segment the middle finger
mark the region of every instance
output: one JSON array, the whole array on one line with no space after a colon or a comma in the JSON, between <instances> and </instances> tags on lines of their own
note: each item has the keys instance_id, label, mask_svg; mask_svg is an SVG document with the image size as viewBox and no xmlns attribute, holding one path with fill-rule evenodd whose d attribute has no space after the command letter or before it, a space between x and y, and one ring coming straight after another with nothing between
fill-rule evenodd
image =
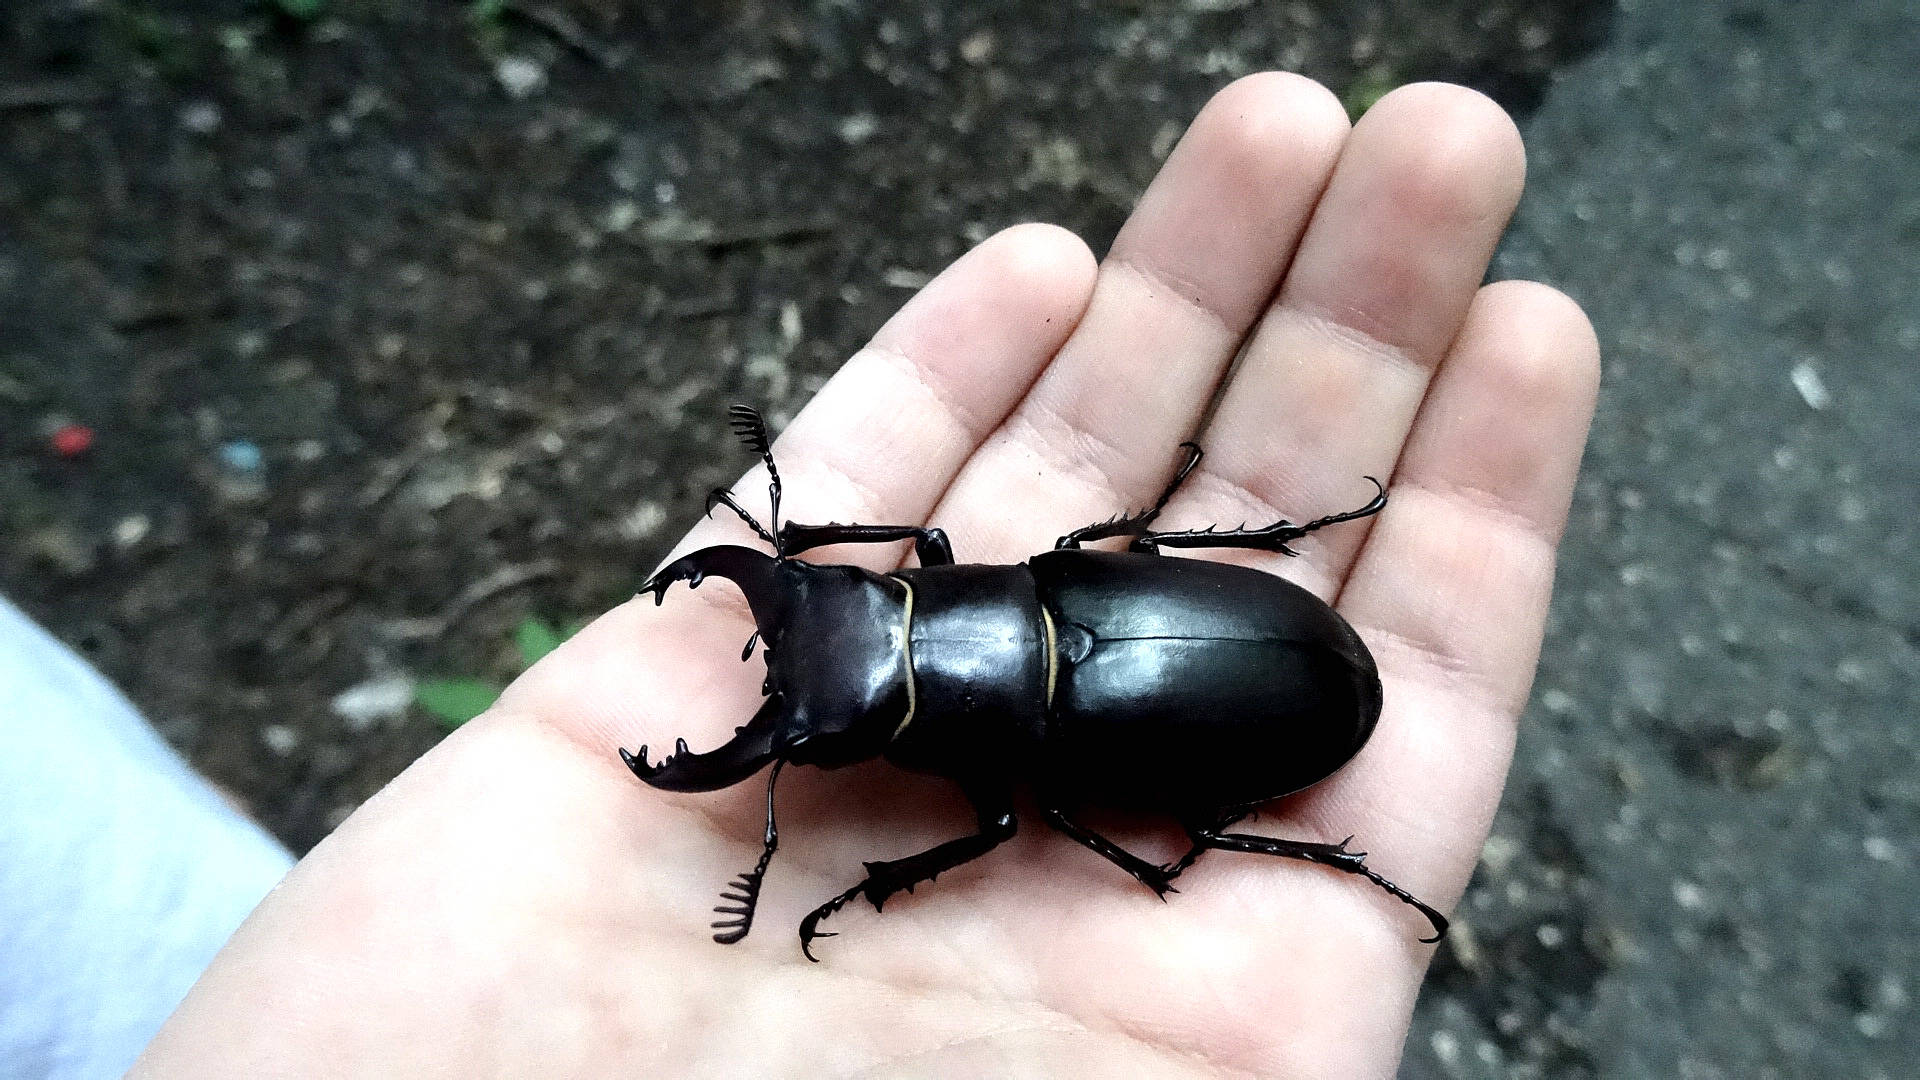
<instances>
[{"instance_id":1,"label":"middle finger","mask_svg":"<svg viewBox=\"0 0 1920 1080\"><path fill-rule=\"evenodd\" d=\"M1447 84L1419 84L1399 89L1376 104L1353 130L1279 294L1254 337L1202 440L1208 455L1162 520L1161 528L1268 524L1283 516L1299 521L1356 508L1374 494L1362 476L1389 477L1437 364L1457 334L1520 192L1525 160L1518 132L1500 107L1476 92ZM1317 535L1287 575L1324 596L1332 596L1368 530L1352 525Z\"/></svg>"},{"instance_id":2,"label":"middle finger","mask_svg":"<svg viewBox=\"0 0 1920 1080\"><path fill-rule=\"evenodd\" d=\"M1102 264L1091 305L1080 326L1010 417L962 470L932 518L955 533L962 561L1000 561L1032 554L1069 529L1124 512L1153 497L1175 464L1175 445L1190 435L1224 370L1285 272L1349 127L1343 109L1326 89L1300 76L1272 72L1240 80L1220 91L1200 113L1139 203Z\"/></svg>"}]
</instances>

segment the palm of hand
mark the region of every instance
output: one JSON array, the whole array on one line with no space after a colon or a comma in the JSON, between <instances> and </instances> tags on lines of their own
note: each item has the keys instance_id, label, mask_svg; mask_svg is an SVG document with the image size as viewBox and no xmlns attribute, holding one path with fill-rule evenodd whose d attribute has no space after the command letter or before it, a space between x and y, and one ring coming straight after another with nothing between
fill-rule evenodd
<instances>
[{"instance_id":1,"label":"palm of hand","mask_svg":"<svg viewBox=\"0 0 1920 1080\"><path fill-rule=\"evenodd\" d=\"M973 829L950 785L872 763L829 774L788 769L778 793L782 839L751 936L729 949L709 941L712 898L758 856L763 790L755 783L708 795L670 796L639 785L613 755L616 745L718 745L757 705L758 666L731 663L751 625L719 589L674 590L659 609L642 599L609 613L514 685L497 710L449 738L319 847L245 926L142 1061L150 1072L255 1071L274 1062L327 1062L385 1072L564 1074L1143 1073L1381 1074L1392 1070L1428 953L1419 916L1361 880L1303 864L1214 852L1185 874L1169 904L1028 817L1015 840L874 913L857 904L835 916L813 966L790 935L803 913L860 878L862 861L898 858ZM1310 518L1364 501L1363 473L1392 478L1393 502L1379 519L1317 532L1296 560L1234 554L1333 598L1377 655L1387 707L1369 747L1335 778L1266 810L1251 832L1333 842L1353 833L1375 867L1444 910L1464 887L1496 804L1539 642L1553 558L1593 397L1596 350L1578 308L1543 286L1478 284L1519 188L1520 148L1510 125L1485 99L1446 86L1409 87L1383 100L1351 134L1330 94L1294 76L1255 76L1221 92L1170 159L1096 275L1082 245L1056 230L1022 226L985 243L924 290L798 416L777 445L792 521L941 525L964 562L1017 562L1072 528L1151 501L1196 428L1210 455L1162 519L1170 527ZM1123 845L1163 861L1184 848L1170 828L1108 822ZM899 564L901 547L861 545L817 556L882 569ZM679 550L743 539L737 521L699 525ZM1247 334L1251 341L1210 413L1208 405Z\"/></svg>"}]
</instances>

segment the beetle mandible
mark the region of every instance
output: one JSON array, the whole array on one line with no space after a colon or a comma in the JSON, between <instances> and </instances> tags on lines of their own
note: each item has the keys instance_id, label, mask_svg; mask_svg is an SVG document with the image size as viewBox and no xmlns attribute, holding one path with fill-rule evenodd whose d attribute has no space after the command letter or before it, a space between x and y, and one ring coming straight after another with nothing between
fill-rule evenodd
<instances>
[{"instance_id":1,"label":"beetle mandible","mask_svg":"<svg viewBox=\"0 0 1920 1080\"><path fill-rule=\"evenodd\" d=\"M1365 878L1426 916L1441 939L1446 917L1364 864L1364 852L1328 844L1225 831L1260 804L1327 779L1361 750L1377 722L1383 696L1374 660L1354 629L1323 600L1282 578L1238 565L1159 556L1164 548L1234 547L1295 555L1290 543L1326 526L1377 515L1388 502L1383 484L1364 507L1295 525L1283 520L1262 528L1155 531L1150 527L1203 456L1198 445L1184 442L1185 460L1152 507L1074 530L1049 551L1014 565L957 564L943 530L918 526L779 523L781 483L760 414L740 404L728 410L736 435L765 462L770 476L771 521L763 526L723 488L708 497L738 515L774 553L727 544L694 551L663 568L641 587L660 603L672 582L725 577L742 589L756 626L742 659L762 640L767 670L762 708L724 746L692 754L683 738L659 764L621 748L621 759L646 784L672 792L710 791L740 783L771 763L762 857L723 894L714 939L729 945L747 936L767 867L777 847L772 788L786 762L832 768L874 758L956 780L975 811L979 831L899 860L865 863L867 877L806 915L798 931L808 959L821 921L863 894L878 911L889 897L987 853L1016 832L1012 788L1023 782L1034 792L1044 822L1111 862L1164 899L1174 879L1210 848L1302 859ZM1172 814L1190 837L1191 850L1171 865L1151 864L1069 817L1069 809L1089 804ZM920 565L887 573L800 561L793 556L823 545L912 541ZM1131 537L1127 552L1085 549L1085 542Z\"/></svg>"}]
</instances>

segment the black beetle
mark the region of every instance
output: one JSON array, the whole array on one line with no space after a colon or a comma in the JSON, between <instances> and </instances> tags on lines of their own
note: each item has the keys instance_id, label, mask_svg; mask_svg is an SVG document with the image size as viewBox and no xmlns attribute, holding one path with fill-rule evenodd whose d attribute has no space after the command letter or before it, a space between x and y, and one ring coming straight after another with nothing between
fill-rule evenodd
<instances>
[{"instance_id":1,"label":"black beetle","mask_svg":"<svg viewBox=\"0 0 1920 1080\"><path fill-rule=\"evenodd\" d=\"M1260 803L1310 786L1336 772L1366 744L1381 710L1381 686L1373 659L1354 629L1326 603L1299 586L1249 567L1157 555L1161 548L1236 547L1295 554L1289 543L1323 527L1376 514L1387 504L1384 486L1360 509L1294 525L1283 520L1265 528L1155 532L1150 527L1202 456L1196 444L1153 507L1068 533L1048 552L1016 565L957 565L943 530L909 526L778 523L781 488L763 421L752 408L731 408L734 430L766 463L770 476L772 532L721 489L707 503L729 507L775 550L773 555L731 544L701 549L672 562L642 586L660 603L672 581L725 577L741 587L757 627L741 659L765 641L766 702L729 742L710 753L690 754L684 739L657 766L621 748L621 759L647 784L673 792L710 791L740 783L771 762L763 854L724 894L714 940L728 945L745 938L776 842L772 786L785 762L833 768L877 757L957 781L977 814L979 831L901 860L865 863L867 878L808 914L798 930L807 957L820 921L863 893L878 911L887 898L988 852L1016 832L1011 790L1021 780L1033 788L1045 822L1108 860L1164 898L1173 880L1209 848L1291 857L1361 875L1421 912L1443 937L1446 917L1364 865L1364 853L1337 845L1225 832ZM1068 817L1067 808L1087 804L1171 813L1185 827L1193 847L1171 866L1149 863ZM852 566L811 564L792 557L817 546L913 540L920 566L882 574ZM1082 549L1085 542L1131 536L1125 553Z\"/></svg>"}]
</instances>

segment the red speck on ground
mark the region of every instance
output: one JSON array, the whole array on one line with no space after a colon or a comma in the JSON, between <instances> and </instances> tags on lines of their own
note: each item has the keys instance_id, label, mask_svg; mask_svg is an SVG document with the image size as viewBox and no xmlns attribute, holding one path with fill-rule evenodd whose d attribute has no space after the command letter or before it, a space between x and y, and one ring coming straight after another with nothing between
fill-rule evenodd
<instances>
[{"instance_id":1,"label":"red speck on ground","mask_svg":"<svg viewBox=\"0 0 1920 1080\"><path fill-rule=\"evenodd\" d=\"M61 457L70 459L79 457L91 448L95 440L95 432L85 425L69 423L54 432L50 439L51 448Z\"/></svg>"}]
</instances>

